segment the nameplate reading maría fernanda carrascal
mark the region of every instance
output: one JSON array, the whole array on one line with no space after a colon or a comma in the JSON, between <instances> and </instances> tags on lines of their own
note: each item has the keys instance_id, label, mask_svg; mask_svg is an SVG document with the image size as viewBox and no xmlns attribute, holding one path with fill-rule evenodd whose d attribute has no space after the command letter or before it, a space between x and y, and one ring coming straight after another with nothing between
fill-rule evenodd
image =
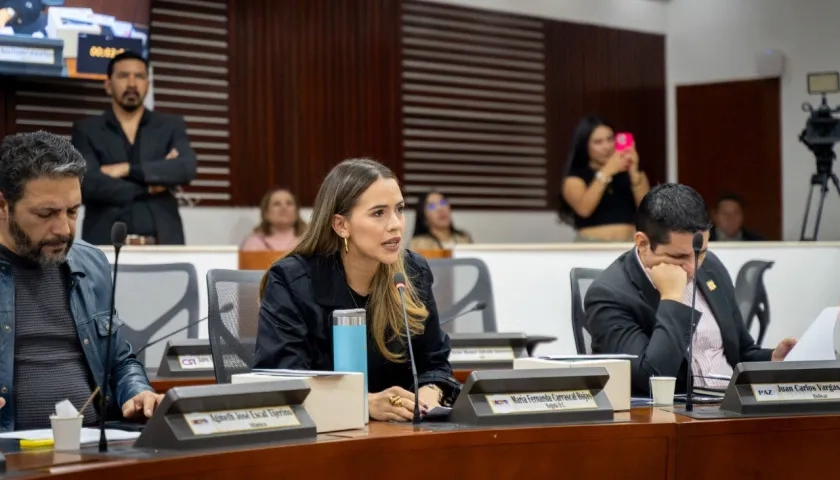
<instances>
[{"instance_id":1,"label":"nameplate reading mar\u00eda fernanda carrascal","mask_svg":"<svg viewBox=\"0 0 840 480\"><path fill-rule=\"evenodd\" d=\"M792 402L813 401L840 400L840 382L808 382L806 383L762 384L750 384L756 402Z\"/></svg>"},{"instance_id":2,"label":"nameplate reading mar\u00eda fernanda carrascal","mask_svg":"<svg viewBox=\"0 0 840 480\"><path fill-rule=\"evenodd\" d=\"M192 431L196 435L208 435L293 427L301 424L290 406L270 407L210 412L191 413L183 414L185 420Z\"/></svg>"},{"instance_id":3,"label":"nameplate reading mar\u00eda fernanda carrascal","mask_svg":"<svg viewBox=\"0 0 840 480\"><path fill-rule=\"evenodd\" d=\"M574 391L537 392L515 394L496 394L486 395L487 401L493 414L508 414L579 410L597 409L598 405L590 391L586 390L576 390Z\"/></svg>"}]
</instances>

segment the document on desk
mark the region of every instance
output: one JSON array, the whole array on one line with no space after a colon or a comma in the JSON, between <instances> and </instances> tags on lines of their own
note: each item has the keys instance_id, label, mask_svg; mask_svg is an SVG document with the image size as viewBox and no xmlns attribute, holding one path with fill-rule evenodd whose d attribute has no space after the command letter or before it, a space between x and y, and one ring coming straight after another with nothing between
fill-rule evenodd
<instances>
[{"instance_id":1,"label":"document on desk","mask_svg":"<svg viewBox=\"0 0 840 480\"><path fill-rule=\"evenodd\" d=\"M53 440L53 434L52 429L38 429L34 430L28 430L0 433L0 439L39 440ZM140 432L132 432L120 430L106 429L106 437L108 441L119 441L134 440L140 436ZM94 444L98 443L100 436L99 430L94 428L82 428L81 433L81 445Z\"/></svg>"},{"instance_id":2,"label":"document on desk","mask_svg":"<svg viewBox=\"0 0 840 480\"><path fill-rule=\"evenodd\" d=\"M783 361L807 361L836 360L838 356L836 351L838 340L838 315L840 315L840 308L832 307L823 309L788 354Z\"/></svg>"}]
</instances>

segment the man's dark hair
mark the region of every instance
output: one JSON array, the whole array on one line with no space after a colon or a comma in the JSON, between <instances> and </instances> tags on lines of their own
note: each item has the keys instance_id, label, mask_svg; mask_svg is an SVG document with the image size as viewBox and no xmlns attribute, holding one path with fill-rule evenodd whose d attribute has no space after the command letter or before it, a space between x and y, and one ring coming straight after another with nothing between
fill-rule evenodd
<instances>
[{"instance_id":1,"label":"man's dark hair","mask_svg":"<svg viewBox=\"0 0 840 480\"><path fill-rule=\"evenodd\" d=\"M693 233L706 231L711 228L711 224L705 203L700 195L692 188L681 184L669 183L656 186L643 198L639 206L636 219L636 230L643 233L649 238L651 249L655 249L658 245L670 243L670 233Z\"/></svg>"},{"instance_id":2,"label":"man's dark hair","mask_svg":"<svg viewBox=\"0 0 840 480\"><path fill-rule=\"evenodd\" d=\"M148 72L149 61L139 54L133 51L125 50L125 51L113 57L108 63L106 72L109 79L112 76L115 65L121 61L126 60L138 60L144 63L144 64Z\"/></svg>"},{"instance_id":3,"label":"man's dark hair","mask_svg":"<svg viewBox=\"0 0 840 480\"><path fill-rule=\"evenodd\" d=\"M743 200L740 196L735 193L731 192L725 192L718 196L715 204L716 208L719 207L722 202L727 201L731 201L736 202L742 209L744 205Z\"/></svg>"},{"instance_id":4,"label":"man's dark hair","mask_svg":"<svg viewBox=\"0 0 840 480\"><path fill-rule=\"evenodd\" d=\"M0 192L11 207L22 197L27 182L39 178L52 178L75 177L82 179L86 170L85 158L65 138L44 131L7 135L0 144Z\"/></svg>"}]
</instances>

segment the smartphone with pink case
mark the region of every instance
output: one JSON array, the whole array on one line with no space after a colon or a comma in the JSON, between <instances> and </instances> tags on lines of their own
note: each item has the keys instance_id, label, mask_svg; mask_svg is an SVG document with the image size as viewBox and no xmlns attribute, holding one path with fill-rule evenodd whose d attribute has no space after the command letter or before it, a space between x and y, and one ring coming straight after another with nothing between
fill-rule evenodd
<instances>
[{"instance_id":1,"label":"smartphone with pink case","mask_svg":"<svg viewBox=\"0 0 840 480\"><path fill-rule=\"evenodd\" d=\"M634 147L634 138L632 134L627 132L620 132L615 134L615 145L616 151L621 152L630 148Z\"/></svg>"}]
</instances>

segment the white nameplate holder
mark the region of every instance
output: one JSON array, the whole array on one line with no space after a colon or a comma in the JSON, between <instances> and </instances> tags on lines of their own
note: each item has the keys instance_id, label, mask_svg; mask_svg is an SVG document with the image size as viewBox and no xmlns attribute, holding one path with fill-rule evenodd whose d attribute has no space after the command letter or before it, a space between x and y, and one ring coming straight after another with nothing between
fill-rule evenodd
<instances>
[{"instance_id":1,"label":"white nameplate holder","mask_svg":"<svg viewBox=\"0 0 840 480\"><path fill-rule=\"evenodd\" d=\"M454 423L482 426L498 426L603 422L612 422L615 414L604 390L609 377L605 368L600 367L506 370L476 370L471 373L452 409L449 420Z\"/></svg>"},{"instance_id":2,"label":"white nameplate holder","mask_svg":"<svg viewBox=\"0 0 840 480\"><path fill-rule=\"evenodd\" d=\"M261 444L273 444L315 440L316 434L315 424L302 404L311 390L303 379L295 379L281 383L264 383L225 384L189 387L177 387L169 390L135 443L135 448L148 448L158 450L185 450L211 448L233 448Z\"/></svg>"},{"instance_id":3,"label":"white nameplate holder","mask_svg":"<svg viewBox=\"0 0 840 480\"><path fill-rule=\"evenodd\" d=\"M180 367L185 370L191 370L212 369L214 365L212 355L178 355L177 357Z\"/></svg>"},{"instance_id":4,"label":"white nameplate holder","mask_svg":"<svg viewBox=\"0 0 840 480\"><path fill-rule=\"evenodd\" d=\"M818 361L752 362L737 365L720 407L720 411L729 415L752 416L770 416L808 414L840 413L840 362L833 360Z\"/></svg>"}]
</instances>

